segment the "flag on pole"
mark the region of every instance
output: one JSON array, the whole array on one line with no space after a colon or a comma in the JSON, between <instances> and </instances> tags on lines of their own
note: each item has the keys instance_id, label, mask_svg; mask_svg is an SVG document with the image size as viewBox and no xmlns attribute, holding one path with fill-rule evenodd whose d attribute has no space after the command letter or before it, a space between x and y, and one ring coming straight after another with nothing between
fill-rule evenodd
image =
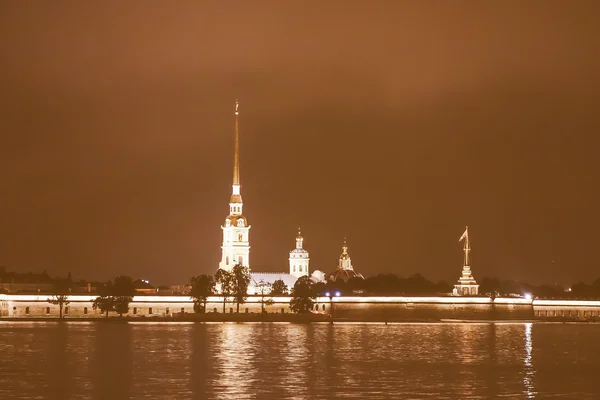
<instances>
[{"instance_id":1,"label":"flag on pole","mask_svg":"<svg viewBox=\"0 0 600 400\"><path fill-rule=\"evenodd\" d=\"M459 240L459 242L466 238L468 238L468 227L467 227L462 235Z\"/></svg>"}]
</instances>

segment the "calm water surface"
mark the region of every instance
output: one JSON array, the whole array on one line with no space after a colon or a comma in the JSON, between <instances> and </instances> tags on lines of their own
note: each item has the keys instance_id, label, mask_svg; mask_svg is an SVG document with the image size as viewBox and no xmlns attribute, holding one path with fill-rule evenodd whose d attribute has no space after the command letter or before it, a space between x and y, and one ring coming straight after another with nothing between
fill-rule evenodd
<instances>
[{"instance_id":1,"label":"calm water surface","mask_svg":"<svg viewBox=\"0 0 600 400\"><path fill-rule=\"evenodd\" d=\"M528 399L537 398L600 399L600 381L597 370L600 365L600 324L394 324L390 325L356 324L315 325L271 324L186 324L26 323L0 322L0 399L290 399L331 399L339 397L362 399L480 399L495 398Z\"/></svg>"}]
</instances>

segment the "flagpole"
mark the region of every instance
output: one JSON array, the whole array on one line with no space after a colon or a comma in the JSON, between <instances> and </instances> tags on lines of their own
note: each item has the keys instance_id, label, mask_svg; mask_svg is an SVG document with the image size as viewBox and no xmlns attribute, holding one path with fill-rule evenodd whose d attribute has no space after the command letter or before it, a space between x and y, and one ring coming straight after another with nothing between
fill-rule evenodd
<instances>
[{"instance_id":1,"label":"flagpole","mask_svg":"<svg viewBox=\"0 0 600 400\"><path fill-rule=\"evenodd\" d=\"M467 225L465 232L464 250L465 254L465 259L464 264L465 266L469 266L469 253L471 249L470 248L469 238L468 231L468 227Z\"/></svg>"}]
</instances>

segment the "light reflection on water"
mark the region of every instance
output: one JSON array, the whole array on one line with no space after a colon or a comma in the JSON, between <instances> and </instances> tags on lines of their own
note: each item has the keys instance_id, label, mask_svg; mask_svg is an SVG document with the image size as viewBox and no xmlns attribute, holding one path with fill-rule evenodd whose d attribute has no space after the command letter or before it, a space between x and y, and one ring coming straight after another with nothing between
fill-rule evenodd
<instances>
[{"instance_id":1,"label":"light reflection on water","mask_svg":"<svg viewBox=\"0 0 600 400\"><path fill-rule=\"evenodd\" d=\"M327 399L341 397L362 399L389 398L444 398L481 399L495 397L522 398L598 398L600 394L595 377L596 366L600 363L600 325L526 324L406 324L381 325L339 324L332 325L256 324L175 324L47 323L5 323L0 325L0 399L189 399Z\"/></svg>"},{"instance_id":2,"label":"light reflection on water","mask_svg":"<svg viewBox=\"0 0 600 400\"><path fill-rule=\"evenodd\" d=\"M525 352L524 361L524 365L525 367L523 372L524 376L523 381L525 388L525 393L527 396L527 398L535 398L535 395L533 379L535 374L535 370L532 363L532 351L533 347L532 340L532 323L525 323L525 344L524 348Z\"/></svg>"}]
</instances>

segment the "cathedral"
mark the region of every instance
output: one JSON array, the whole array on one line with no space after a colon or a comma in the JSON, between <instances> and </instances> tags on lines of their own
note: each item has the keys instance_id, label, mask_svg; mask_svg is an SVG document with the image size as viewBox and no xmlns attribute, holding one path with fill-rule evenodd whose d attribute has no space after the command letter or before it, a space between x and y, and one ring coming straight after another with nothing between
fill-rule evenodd
<instances>
[{"instance_id":1,"label":"cathedral","mask_svg":"<svg viewBox=\"0 0 600 400\"><path fill-rule=\"evenodd\" d=\"M348 247L345 239L342 249L342 253L340 256L337 269L329 276L329 280L333 282L340 280L345 282L352 278L357 278L364 279L364 277L359 273L355 271L352 265L350 257L348 253Z\"/></svg>"},{"instance_id":2,"label":"cathedral","mask_svg":"<svg viewBox=\"0 0 600 400\"><path fill-rule=\"evenodd\" d=\"M221 260L218 267L227 271L232 271L233 267L238 264L248 267L251 279L248 291L250 295L259 293L259 288L272 285L277 280L282 280L290 291L292 289L297 279L303 276L309 276L313 282L320 282L325 280L325 274L317 270L310 276L309 265L309 252L303 248L304 239L299 230L296 239L296 247L290 251L289 260L289 272L254 272L250 267L250 247L249 240L250 226L247 219L243 214L243 203L241 193L239 153L239 104L236 100L235 115L234 160L232 192L229 203L229 215L225 218L225 222L222 227L223 237Z\"/></svg>"}]
</instances>

